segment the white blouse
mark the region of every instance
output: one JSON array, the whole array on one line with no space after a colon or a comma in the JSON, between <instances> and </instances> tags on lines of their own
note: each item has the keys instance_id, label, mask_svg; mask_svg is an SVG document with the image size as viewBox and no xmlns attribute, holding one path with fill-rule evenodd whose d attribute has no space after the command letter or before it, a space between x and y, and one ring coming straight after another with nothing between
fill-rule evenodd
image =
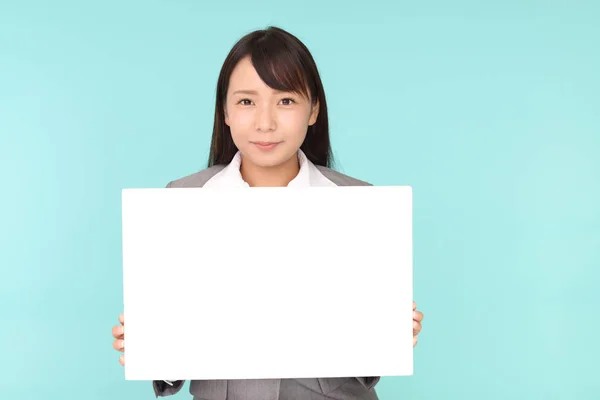
<instances>
[{"instance_id":1,"label":"white blouse","mask_svg":"<svg viewBox=\"0 0 600 400\"><path fill-rule=\"evenodd\" d=\"M319 170L306 156L300 149L298 153L300 169L298 174L288 185L288 187L336 186L333 182L326 178ZM231 162L221 171L207 181L203 187L207 187L211 188L218 187L249 187L248 183L243 180L240 170L242 158L240 152L238 151Z\"/></svg>"}]
</instances>

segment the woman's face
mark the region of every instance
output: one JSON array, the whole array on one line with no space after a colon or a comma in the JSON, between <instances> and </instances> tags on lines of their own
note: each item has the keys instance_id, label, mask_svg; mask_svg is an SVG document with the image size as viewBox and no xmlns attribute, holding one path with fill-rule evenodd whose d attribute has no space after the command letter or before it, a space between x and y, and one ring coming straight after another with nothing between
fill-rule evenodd
<instances>
[{"instance_id":1,"label":"woman's face","mask_svg":"<svg viewBox=\"0 0 600 400\"><path fill-rule=\"evenodd\" d=\"M230 128L233 141L242 154L244 162L249 162L260 167L275 167L288 162L295 157L306 136L308 127L316 122L318 113L318 103L313 106L310 100L297 93L283 92L272 89L262 81L252 64L248 56L240 61L231 74L225 105L225 122Z\"/></svg>"}]
</instances>

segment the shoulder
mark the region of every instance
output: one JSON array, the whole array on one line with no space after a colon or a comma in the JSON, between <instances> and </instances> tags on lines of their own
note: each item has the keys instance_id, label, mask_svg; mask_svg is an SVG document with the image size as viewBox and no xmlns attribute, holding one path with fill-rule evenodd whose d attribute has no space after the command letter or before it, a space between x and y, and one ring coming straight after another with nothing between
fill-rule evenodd
<instances>
[{"instance_id":1,"label":"shoulder","mask_svg":"<svg viewBox=\"0 0 600 400\"><path fill-rule=\"evenodd\" d=\"M195 173L172 181L166 186L169 188L182 188L203 187L205 183L218 173L224 169L226 165L217 165L205 169Z\"/></svg>"},{"instance_id":2,"label":"shoulder","mask_svg":"<svg viewBox=\"0 0 600 400\"><path fill-rule=\"evenodd\" d=\"M317 165L316 168L328 179L338 186L372 186L372 184L349 176L341 173L332 169L322 166Z\"/></svg>"},{"instance_id":3,"label":"shoulder","mask_svg":"<svg viewBox=\"0 0 600 400\"><path fill-rule=\"evenodd\" d=\"M167 186L169 188L180 188L203 187L205 183L225 168L225 165L216 165L187 176L169 182ZM323 166L316 166L317 169L328 179L338 186L373 186L370 183L360 180Z\"/></svg>"}]
</instances>

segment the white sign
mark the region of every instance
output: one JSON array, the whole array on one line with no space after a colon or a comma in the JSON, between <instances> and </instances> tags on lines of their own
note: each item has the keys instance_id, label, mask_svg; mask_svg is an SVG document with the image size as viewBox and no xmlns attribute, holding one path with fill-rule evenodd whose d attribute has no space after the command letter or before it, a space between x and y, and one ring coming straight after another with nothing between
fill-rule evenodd
<instances>
[{"instance_id":1,"label":"white sign","mask_svg":"<svg viewBox=\"0 0 600 400\"><path fill-rule=\"evenodd\" d=\"M126 380L177 380L397 376L413 374L412 319L412 190L409 186L360 187L264 188L212 189L208 188L127 189L122 192L125 338Z\"/></svg>"}]
</instances>

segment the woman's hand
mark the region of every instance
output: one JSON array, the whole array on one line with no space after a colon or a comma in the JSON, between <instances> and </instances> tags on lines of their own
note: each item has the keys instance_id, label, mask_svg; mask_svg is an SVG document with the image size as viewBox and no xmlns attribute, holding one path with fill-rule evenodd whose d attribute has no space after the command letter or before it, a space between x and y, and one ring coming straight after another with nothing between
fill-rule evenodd
<instances>
[{"instance_id":1,"label":"woman's hand","mask_svg":"<svg viewBox=\"0 0 600 400\"><path fill-rule=\"evenodd\" d=\"M417 344L418 340L418 335L420 332L422 328L421 321L422 321L424 316L422 312L416 310L416 304L413 300L413 346L414 348Z\"/></svg>"},{"instance_id":2,"label":"woman's hand","mask_svg":"<svg viewBox=\"0 0 600 400\"><path fill-rule=\"evenodd\" d=\"M113 348L118 351L124 352L124 313L119 316L120 325L114 326L112 330L112 334L115 339L113 342ZM418 335L422 329L422 325L421 323L424 317L423 313L416 309L416 304L413 300L413 347L417 346L418 340ZM119 360L120 364L124 366L125 362L124 355L121 356Z\"/></svg>"},{"instance_id":3,"label":"woman's hand","mask_svg":"<svg viewBox=\"0 0 600 400\"><path fill-rule=\"evenodd\" d=\"M124 314L120 314L119 319L121 325L114 326L112 330L112 334L115 339L113 342L113 346L116 351L124 352ZM120 364L124 366L125 362L124 355L121 355L119 360Z\"/></svg>"}]
</instances>

